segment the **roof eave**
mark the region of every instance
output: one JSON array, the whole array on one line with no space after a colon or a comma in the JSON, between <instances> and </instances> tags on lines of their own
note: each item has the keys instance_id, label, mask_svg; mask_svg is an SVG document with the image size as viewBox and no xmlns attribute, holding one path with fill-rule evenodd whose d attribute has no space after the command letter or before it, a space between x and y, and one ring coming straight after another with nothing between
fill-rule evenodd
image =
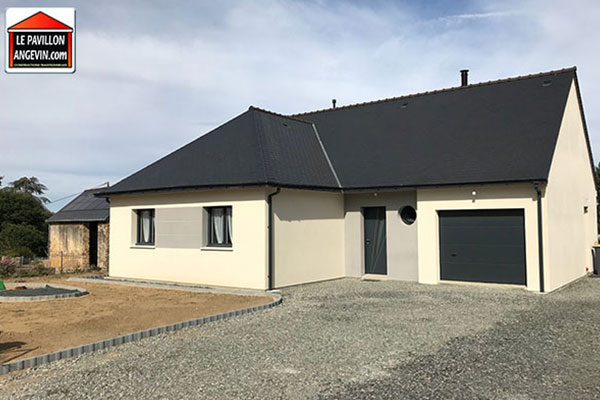
<instances>
[{"instance_id":1,"label":"roof eave","mask_svg":"<svg viewBox=\"0 0 600 400\"><path fill-rule=\"evenodd\" d=\"M452 187L478 186L487 185L500 185L534 183L547 183L547 178L527 178L519 180L489 181L468 182L460 183L437 183L417 185L382 185L358 187L336 187L308 185L302 185L285 183L271 182L240 184L206 185L166 188L127 190L111 192L105 192L94 194L98 197L107 197L125 195L184 192L203 190L224 189L237 189L263 187L277 187L291 189L297 189L346 193L372 191L397 190L415 190L421 188Z\"/></svg>"},{"instance_id":2,"label":"roof eave","mask_svg":"<svg viewBox=\"0 0 600 400\"><path fill-rule=\"evenodd\" d=\"M106 218L99 219L101 218L79 219L54 219L50 218L45 221L49 224L64 223L75 223L96 222L108 222L110 217L106 217Z\"/></svg>"},{"instance_id":3,"label":"roof eave","mask_svg":"<svg viewBox=\"0 0 600 400\"><path fill-rule=\"evenodd\" d=\"M107 198L113 196L158 193L185 192L203 190L226 189L238 189L264 187L277 187L293 189L300 189L326 191L333 191L338 192L342 190L338 187L334 187L313 185L309 185L293 184L277 182L256 182L258 183L234 184L224 184L202 185L187 186L168 188L161 188L141 189L103 192L95 194L96 197L103 197Z\"/></svg>"},{"instance_id":4,"label":"roof eave","mask_svg":"<svg viewBox=\"0 0 600 400\"><path fill-rule=\"evenodd\" d=\"M417 185L386 185L376 186L354 187L346 187L343 189L344 193L357 193L375 191L391 191L414 190L426 188L429 189L436 188L459 187L495 185L532 184L538 183L539 184L547 184L547 178L526 178L528 179L516 180L492 181L464 182L466 183L437 183Z\"/></svg>"},{"instance_id":5,"label":"roof eave","mask_svg":"<svg viewBox=\"0 0 600 400\"><path fill-rule=\"evenodd\" d=\"M588 129L583 106L582 98L579 85L578 78L576 71L574 71L574 81L578 103L581 117L583 126L584 132L588 153L592 175L595 176L595 169L591 144L589 137Z\"/></svg>"}]
</instances>

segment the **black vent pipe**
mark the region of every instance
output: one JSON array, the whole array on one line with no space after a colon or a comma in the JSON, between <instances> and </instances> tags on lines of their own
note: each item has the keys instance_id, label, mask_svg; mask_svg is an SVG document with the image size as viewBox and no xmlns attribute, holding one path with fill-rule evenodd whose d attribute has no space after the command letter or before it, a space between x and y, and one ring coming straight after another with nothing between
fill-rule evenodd
<instances>
[{"instance_id":1,"label":"black vent pipe","mask_svg":"<svg viewBox=\"0 0 600 400\"><path fill-rule=\"evenodd\" d=\"M540 292L544 293L545 289L544 280L544 265L543 242L543 237L542 214L542 192L538 184L540 183L534 182L534 186L537 196L537 214L538 236L538 246L539 268L539 280Z\"/></svg>"},{"instance_id":2,"label":"black vent pipe","mask_svg":"<svg viewBox=\"0 0 600 400\"><path fill-rule=\"evenodd\" d=\"M468 69L464 69L460 71L461 75L461 86L467 86L468 84L468 74L469 70Z\"/></svg>"},{"instance_id":3,"label":"black vent pipe","mask_svg":"<svg viewBox=\"0 0 600 400\"><path fill-rule=\"evenodd\" d=\"M273 215L272 198L281 192L281 188L278 187L275 192L269 194L267 198L268 208L268 272L268 290L272 290L274 285L274 263L273 240Z\"/></svg>"}]
</instances>

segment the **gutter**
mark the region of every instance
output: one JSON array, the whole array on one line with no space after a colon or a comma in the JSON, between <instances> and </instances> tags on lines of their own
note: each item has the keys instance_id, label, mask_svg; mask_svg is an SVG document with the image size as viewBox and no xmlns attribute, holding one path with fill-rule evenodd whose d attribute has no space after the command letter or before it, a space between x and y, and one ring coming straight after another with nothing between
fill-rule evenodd
<instances>
[{"instance_id":1,"label":"gutter","mask_svg":"<svg viewBox=\"0 0 600 400\"><path fill-rule=\"evenodd\" d=\"M268 210L268 227L267 225L268 233L268 290L273 290L274 282L274 263L273 240L273 215L272 198L281 192L281 188L277 187L276 191L269 194L267 198Z\"/></svg>"},{"instance_id":2,"label":"gutter","mask_svg":"<svg viewBox=\"0 0 600 400\"><path fill-rule=\"evenodd\" d=\"M109 198L112 196L127 195L159 194L185 192L202 190L223 189L238 189L264 187L272 187L274 186L283 188L335 192L342 192L339 187L318 186L308 185L299 185L268 181L270 182L262 182L242 184L205 185L189 186L184 186L168 188L127 190L112 192L106 192L98 193L93 196L98 197Z\"/></svg>"},{"instance_id":3,"label":"gutter","mask_svg":"<svg viewBox=\"0 0 600 400\"><path fill-rule=\"evenodd\" d=\"M424 189L450 188L477 186L498 185L527 184L539 182L540 183L546 183L547 179L533 178L527 178L527 179L496 181L483 181L459 183L446 183L418 184L378 186L364 187L343 187L343 193L354 193L371 192L376 190L383 191L398 191Z\"/></svg>"},{"instance_id":4,"label":"gutter","mask_svg":"<svg viewBox=\"0 0 600 400\"><path fill-rule=\"evenodd\" d=\"M542 178L528 178L526 179L499 181L488 181L457 183L440 183L416 185L415 184L401 185L392 185L361 187L335 187L291 184L280 182L260 182L240 184L224 184L185 186L174 187L170 188L140 189L109 192L103 192L94 194L95 197L109 198L113 196L126 195L161 194L165 193L182 192L217 189L236 189L266 187L278 187L282 188L347 193L357 193L377 191L393 191L414 190L422 188L470 187L468 186L494 185L527 184L534 182L546 183L546 179Z\"/></svg>"},{"instance_id":5,"label":"gutter","mask_svg":"<svg viewBox=\"0 0 600 400\"><path fill-rule=\"evenodd\" d=\"M534 188L537 194L537 214L538 236L538 247L539 269L539 281L540 293L544 293L545 290L544 285L544 268L543 245L542 208L542 193L538 182L534 182Z\"/></svg>"}]
</instances>

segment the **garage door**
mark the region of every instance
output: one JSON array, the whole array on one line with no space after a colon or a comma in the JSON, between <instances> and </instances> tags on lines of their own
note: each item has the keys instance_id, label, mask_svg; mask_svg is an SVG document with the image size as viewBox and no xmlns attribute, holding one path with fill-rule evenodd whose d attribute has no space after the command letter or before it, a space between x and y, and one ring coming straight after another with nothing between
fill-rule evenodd
<instances>
[{"instance_id":1,"label":"garage door","mask_svg":"<svg viewBox=\"0 0 600 400\"><path fill-rule=\"evenodd\" d=\"M466 211L439 211L440 239L440 263L442 280L449 280L500 283L526 285L525 254L524 214L522 210L488 210Z\"/></svg>"}]
</instances>

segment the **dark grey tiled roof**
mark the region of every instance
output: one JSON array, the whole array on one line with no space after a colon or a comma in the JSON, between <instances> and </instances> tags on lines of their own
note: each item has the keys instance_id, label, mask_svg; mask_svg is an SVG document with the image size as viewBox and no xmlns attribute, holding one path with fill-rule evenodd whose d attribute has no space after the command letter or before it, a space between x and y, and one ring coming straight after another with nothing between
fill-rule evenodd
<instances>
[{"instance_id":1,"label":"dark grey tiled roof","mask_svg":"<svg viewBox=\"0 0 600 400\"><path fill-rule=\"evenodd\" d=\"M575 69L561 71L458 88L298 115L315 123L344 189L379 187L414 186L543 180L547 179L569 91L575 76Z\"/></svg>"},{"instance_id":2,"label":"dark grey tiled roof","mask_svg":"<svg viewBox=\"0 0 600 400\"><path fill-rule=\"evenodd\" d=\"M249 110L212 131L108 188L104 193L115 193L178 188L238 186L252 185L285 185L328 189L340 189L319 142L316 131L311 123L265 111L252 107Z\"/></svg>"},{"instance_id":3,"label":"dark grey tiled roof","mask_svg":"<svg viewBox=\"0 0 600 400\"><path fill-rule=\"evenodd\" d=\"M435 91L289 116L285 116L251 107L248 111L105 190L104 194L197 188L263 185L331 190L344 190L437 185L530 181L547 179L569 90L576 77L575 67L562 70Z\"/></svg>"},{"instance_id":4,"label":"dark grey tiled roof","mask_svg":"<svg viewBox=\"0 0 600 400\"><path fill-rule=\"evenodd\" d=\"M70 222L106 222L109 218L109 202L104 198L97 197L93 195L105 189L103 188L99 189L92 189L86 190L70 202L64 207L47 220L49 223Z\"/></svg>"}]
</instances>

